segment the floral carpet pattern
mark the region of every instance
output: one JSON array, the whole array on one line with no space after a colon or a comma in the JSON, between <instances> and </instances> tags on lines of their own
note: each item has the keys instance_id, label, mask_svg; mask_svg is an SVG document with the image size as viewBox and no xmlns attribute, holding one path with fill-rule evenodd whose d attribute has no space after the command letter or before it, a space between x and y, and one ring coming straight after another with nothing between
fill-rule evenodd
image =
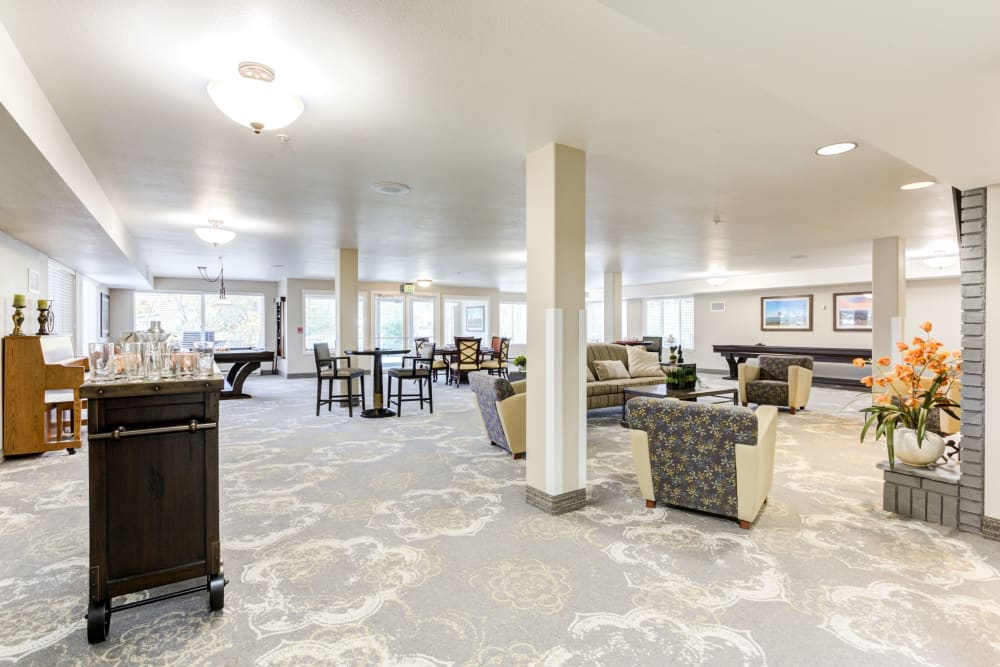
<instances>
[{"instance_id":1,"label":"floral carpet pattern","mask_svg":"<svg viewBox=\"0 0 1000 667\"><path fill-rule=\"evenodd\" d=\"M0 660L33 665L599 665L991 665L1000 663L1000 544L881 511L880 445L856 443L860 418L853 393L815 389L808 411L780 415L773 491L752 531L742 531L733 520L666 507L647 509L637 489L628 441L615 408L590 412L588 424L588 505L561 517L542 514L525 503L525 463L488 443L470 390L438 386L434 415L411 408L402 419L364 420L337 409L314 417L313 381L254 376L250 381L255 399L221 404L221 524L227 588L225 610L209 613L206 595L197 594L114 614L106 643L88 646L84 619L88 566L87 447L74 457L59 453L0 462Z\"/></svg>"}]
</instances>

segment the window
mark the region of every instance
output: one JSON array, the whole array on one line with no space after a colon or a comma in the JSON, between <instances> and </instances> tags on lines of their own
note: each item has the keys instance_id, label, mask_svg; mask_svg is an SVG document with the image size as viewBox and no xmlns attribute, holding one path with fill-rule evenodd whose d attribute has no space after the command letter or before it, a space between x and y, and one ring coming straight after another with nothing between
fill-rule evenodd
<instances>
[{"instance_id":1,"label":"window","mask_svg":"<svg viewBox=\"0 0 1000 667\"><path fill-rule=\"evenodd\" d=\"M527 340L527 303L500 303L500 336L510 338L511 344L526 344Z\"/></svg>"},{"instance_id":2,"label":"window","mask_svg":"<svg viewBox=\"0 0 1000 667\"><path fill-rule=\"evenodd\" d=\"M663 344L665 348L668 344L668 338L672 336L676 344L680 344L683 349L689 350L694 348L694 300L692 296L646 300L646 323L645 330L647 335L664 337Z\"/></svg>"},{"instance_id":3,"label":"window","mask_svg":"<svg viewBox=\"0 0 1000 667\"><path fill-rule=\"evenodd\" d=\"M136 331L143 331L149 328L151 321L159 321L162 329L175 335L182 344L189 345L195 341L206 340L213 341L231 348L264 347L264 295L228 294L230 305L217 305L218 293L135 292L133 325Z\"/></svg>"},{"instance_id":4,"label":"window","mask_svg":"<svg viewBox=\"0 0 1000 667\"><path fill-rule=\"evenodd\" d=\"M305 351L312 351L315 343L328 343L331 350L336 350L336 295L331 292L304 292L304 309L303 326Z\"/></svg>"},{"instance_id":5,"label":"window","mask_svg":"<svg viewBox=\"0 0 1000 667\"><path fill-rule=\"evenodd\" d=\"M48 263L48 292L50 304L50 314L53 318L53 328L52 333L62 335L75 335L76 276L74 272L66 267L50 259Z\"/></svg>"},{"instance_id":6,"label":"window","mask_svg":"<svg viewBox=\"0 0 1000 667\"><path fill-rule=\"evenodd\" d=\"M599 342L603 341L604 335L604 306L603 301L587 301L586 306L587 332L587 338L588 342Z\"/></svg>"},{"instance_id":7,"label":"window","mask_svg":"<svg viewBox=\"0 0 1000 667\"><path fill-rule=\"evenodd\" d=\"M215 294L204 294L205 330L214 332L215 343L233 348L264 347L263 333L264 299L263 295L240 295L228 294L229 305L218 305L219 296Z\"/></svg>"}]
</instances>

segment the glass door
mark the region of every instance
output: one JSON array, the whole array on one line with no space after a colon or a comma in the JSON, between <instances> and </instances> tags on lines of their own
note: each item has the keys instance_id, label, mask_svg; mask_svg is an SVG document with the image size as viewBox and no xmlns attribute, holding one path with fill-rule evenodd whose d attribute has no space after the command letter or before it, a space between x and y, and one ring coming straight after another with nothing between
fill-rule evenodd
<instances>
[{"instance_id":1,"label":"glass door","mask_svg":"<svg viewBox=\"0 0 1000 667\"><path fill-rule=\"evenodd\" d=\"M374 347L386 349L406 349L404 313L404 297L400 295L387 295L377 294L375 300ZM399 362L401 355L395 357L383 356L383 362Z\"/></svg>"},{"instance_id":2,"label":"glass door","mask_svg":"<svg viewBox=\"0 0 1000 667\"><path fill-rule=\"evenodd\" d=\"M414 337L425 337L433 341L435 337L435 308L436 298L424 296L409 296L409 336L407 342L412 346Z\"/></svg>"}]
</instances>

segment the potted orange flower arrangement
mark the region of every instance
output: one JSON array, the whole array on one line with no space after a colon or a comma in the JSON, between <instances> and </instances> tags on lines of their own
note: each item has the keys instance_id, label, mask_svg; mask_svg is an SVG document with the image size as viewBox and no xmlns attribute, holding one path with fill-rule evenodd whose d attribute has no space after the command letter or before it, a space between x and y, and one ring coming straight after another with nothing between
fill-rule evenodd
<instances>
[{"instance_id":1,"label":"potted orange flower arrangement","mask_svg":"<svg viewBox=\"0 0 1000 667\"><path fill-rule=\"evenodd\" d=\"M960 406L948 397L948 391L961 374L961 351L942 351L943 344L932 337L913 337L911 344L897 341L897 350L902 353L902 363L894 365L889 357L883 357L875 361L858 358L853 361L855 366L864 367L869 364L884 370L880 373L862 378L861 383L868 387L876 386L886 390L874 398L873 405L862 410L867 416L859 439L863 442L870 428L875 425L876 440L885 438L890 466L893 470L895 457L910 465L923 466L931 464L943 454L945 446L944 439L938 434L928 430L928 421L932 410L939 409L958 420L954 409ZM931 334L932 322L924 322L919 327L927 334Z\"/></svg>"}]
</instances>

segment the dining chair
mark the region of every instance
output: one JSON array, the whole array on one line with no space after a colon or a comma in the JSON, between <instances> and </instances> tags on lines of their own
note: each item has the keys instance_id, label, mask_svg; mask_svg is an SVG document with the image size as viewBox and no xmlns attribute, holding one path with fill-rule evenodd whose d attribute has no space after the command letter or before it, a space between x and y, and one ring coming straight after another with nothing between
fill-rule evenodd
<instances>
[{"instance_id":1,"label":"dining chair","mask_svg":"<svg viewBox=\"0 0 1000 667\"><path fill-rule=\"evenodd\" d=\"M455 381L456 387L460 386L463 375L467 378L469 372L480 370L480 352L481 338L467 337L455 337L456 354L449 367L449 383Z\"/></svg>"},{"instance_id":2,"label":"dining chair","mask_svg":"<svg viewBox=\"0 0 1000 667\"><path fill-rule=\"evenodd\" d=\"M447 375L449 364L442 358L434 357L429 365L432 371L433 382L437 382L440 372L444 370ZM421 356L421 351L425 345L431 345L437 354L436 345L430 341L428 337L415 338L414 350L417 356Z\"/></svg>"},{"instance_id":3,"label":"dining chair","mask_svg":"<svg viewBox=\"0 0 1000 667\"><path fill-rule=\"evenodd\" d=\"M492 358L481 363L481 369L487 370L490 375L499 375L506 378L509 377L508 372L508 359L510 342L510 338L497 338L497 346Z\"/></svg>"},{"instance_id":4,"label":"dining chair","mask_svg":"<svg viewBox=\"0 0 1000 667\"><path fill-rule=\"evenodd\" d=\"M360 382L360 395L362 411L365 409L365 399L364 376L368 371L361 368L351 368L351 360L349 356L331 357L328 343L315 343L314 348L314 358L317 374L316 416L319 416L320 408L323 404L328 405L328 411L332 411L332 406L335 401L347 401L349 416L353 417L353 401L355 397L353 391L354 379L358 378ZM334 395L332 387L335 380L346 380L347 390L347 395ZM324 380L328 381L327 396L326 400L322 398L322 389ZM346 362L345 366L339 365Z\"/></svg>"}]
</instances>

